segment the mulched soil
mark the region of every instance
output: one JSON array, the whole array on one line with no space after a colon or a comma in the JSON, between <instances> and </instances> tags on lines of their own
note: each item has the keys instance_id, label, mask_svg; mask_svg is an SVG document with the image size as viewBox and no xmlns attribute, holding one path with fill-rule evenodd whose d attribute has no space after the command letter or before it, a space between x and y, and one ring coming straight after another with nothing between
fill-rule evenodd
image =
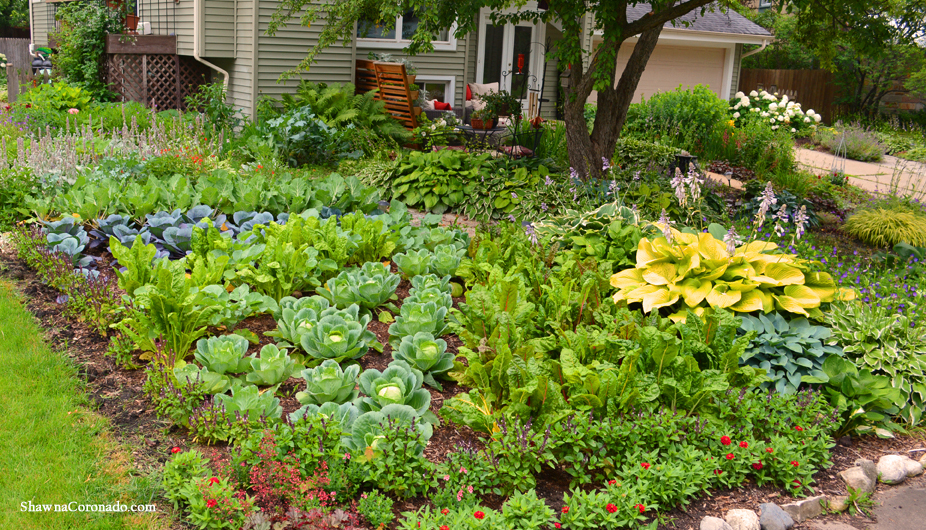
<instances>
[{"instance_id":1,"label":"mulched soil","mask_svg":"<svg viewBox=\"0 0 926 530\"><path fill-rule=\"evenodd\" d=\"M99 412L109 418L120 442L131 448L137 472L147 474L161 468L169 457L171 447L189 448L194 445L188 433L156 417L153 404L142 391L145 375L143 370L128 370L118 366L106 354L109 341L78 320L65 315L65 306L57 302L58 292L40 282L33 271L6 247L0 251L0 274L13 281L25 298L27 307L45 330L48 342L68 354L79 368L81 377L86 380L89 398ZM722 517L729 509L740 508L757 509L762 502L791 503L778 488L757 486L747 483L741 488L712 492L711 496L694 500L685 510L677 509L665 514L660 529L699 529L701 517L710 516ZM815 477L818 493L845 495L845 488L836 473L851 466L860 456L876 461L884 454L901 453L926 446L921 435L888 440L870 437L848 440L833 449L833 468L819 472ZM481 437L469 429L444 421L435 431L425 452L429 460L439 462L465 442L481 447ZM537 482L537 493L558 511L562 505L562 495L568 489L569 475L557 469L541 473ZM362 367L383 370L391 360L391 347L388 343L388 324L380 321L375 316L369 327L384 345L383 353L372 351L359 360ZM250 329L258 335L261 344L251 346L251 352L272 341L263 334L276 327L271 316L249 318L240 327ZM431 388L431 410L436 414L445 401L464 391L456 383L446 382L441 393ZM281 402L286 414L300 407L294 396L301 386L297 379L291 379L280 388ZM822 518L846 523L860 529L871 523L870 519L842 514ZM425 499L397 500L394 511L414 510L426 503ZM447 336L448 349L456 354L462 344L457 336ZM483 498L484 505L499 508L503 499L492 494ZM400 299L407 295L409 282L404 279L398 290ZM809 528L804 522L793 527L798 530ZM218 446L215 450L227 454L227 447ZM454 298L454 306L458 307L463 298ZM181 523L175 523L174 528L188 528ZM910 453L916 458L923 453ZM143 365L142 361L135 359L136 364ZM167 502L160 504L167 510Z\"/></svg>"}]
</instances>

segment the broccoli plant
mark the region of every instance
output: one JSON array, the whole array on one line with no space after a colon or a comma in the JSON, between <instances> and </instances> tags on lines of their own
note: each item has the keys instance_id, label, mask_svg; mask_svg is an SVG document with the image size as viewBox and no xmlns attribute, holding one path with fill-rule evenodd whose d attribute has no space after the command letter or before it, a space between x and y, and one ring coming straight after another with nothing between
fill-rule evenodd
<instances>
[{"instance_id":1,"label":"broccoli plant","mask_svg":"<svg viewBox=\"0 0 926 530\"><path fill-rule=\"evenodd\" d=\"M390 404L398 404L410 406L419 417L427 412L430 405L431 397L429 392L421 387L424 377L421 371L413 368L403 361L393 361L383 372L373 369L366 370L361 374L359 382L361 390L366 396L355 401L361 412L379 410Z\"/></svg>"},{"instance_id":2,"label":"broccoli plant","mask_svg":"<svg viewBox=\"0 0 926 530\"><path fill-rule=\"evenodd\" d=\"M339 404L355 400L358 394L357 381L361 366L355 364L343 370L337 362L329 359L313 369L304 369L299 377L306 381L306 391L298 392L295 397L302 405L315 404L321 405L325 403L332 402Z\"/></svg>"},{"instance_id":3,"label":"broccoli plant","mask_svg":"<svg viewBox=\"0 0 926 530\"><path fill-rule=\"evenodd\" d=\"M402 361L414 368L421 371L424 375L424 382L430 386L442 391L442 386L436 381L434 377L442 377L454 367L454 355L446 351L447 343L441 339L435 339L430 333L420 332L412 336L406 336L402 338L399 348L393 351L393 358L398 361Z\"/></svg>"},{"instance_id":4,"label":"broccoli plant","mask_svg":"<svg viewBox=\"0 0 926 530\"><path fill-rule=\"evenodd\" d=\"M276 345L269 344L262 347L258 356L250 357L251 372L247 374L246 380L259 386L271 386L279 384L288 379L295 370L295 361L287 355L287 351L279 349Z\"/></svg>"},{"instance_id":5,"label":"broccoli plant","mask_svg":"<svg viewBox=\"0 0 926 530\"><path fill-rule=\"evenodd\" d=\"M194 358L212 372L219 374L234 374L246 371L250 365L248 359L244 358L248 348L248 340L240 335L233 334L197 340Z\"/></svg>"},{"instance_id":6,"label":"broccoli plant","mask_svg":"<svg viewBox=\"0 0 926 530\"><path fill-rule=\"evenodd\" d=\"M394 295L396 289L401 279L398 275L391 274L384 264L377 262L367 262L360 269L344 270L338 276L326 282L324 286L317 289L318 294L326 298L334 305L340 308L345 308L353 304L357 304L366 310L371 310L381 305Z\"/></svg>"}]
</instances>

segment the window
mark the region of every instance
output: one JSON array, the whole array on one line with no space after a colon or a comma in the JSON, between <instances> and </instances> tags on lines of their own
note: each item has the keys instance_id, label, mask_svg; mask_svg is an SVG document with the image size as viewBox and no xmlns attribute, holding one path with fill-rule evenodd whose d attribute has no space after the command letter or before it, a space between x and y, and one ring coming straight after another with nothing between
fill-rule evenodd
<instances>
[{"instance_id":1,"label":"window","mask_svg":"<svg viewBox=\"0 0 926 530\"><path fill-rule=\"evenodd\" d=\"M395 26L388 30L385 25L371 20L362 20L358 22L356 35L361 44L379 48L404 48L409 42L412 36L417 30L419 23L419 18L411 9L397 18ZM432 41L436 50L447 50L454 51L456 47L456 42L451 29L442 30L434 36Z\"/></svg>"},{"instance_id":2,"label":"window","mask_svg":"<svg viewBox=\"0 0 926 530\"><path fill-rule=\"evenodd\" d=\"M455 105L455 99L456 77L452 76L418 74L416 77L416 84L427 92L426 97L431 100L436 100Z\"/></svg>"},{"instance_id":3,"label":"window","mask_svg":"<svg viewBox=\"0 0 926 530\"><path fill-rule=\"evenodd\" d=\"M772 7L772 1L770 0L758 0L758 9L760 10L764 10L769 8Z\"/></svg>"}]
</instances>

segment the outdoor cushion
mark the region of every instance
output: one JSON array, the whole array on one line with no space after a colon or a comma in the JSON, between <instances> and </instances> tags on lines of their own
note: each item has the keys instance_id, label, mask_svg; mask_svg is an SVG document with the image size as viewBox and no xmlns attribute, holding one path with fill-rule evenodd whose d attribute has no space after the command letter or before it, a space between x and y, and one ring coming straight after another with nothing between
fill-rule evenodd
<instances>
[{"instance_id":1,"label":"outdoor cushion","mask_svg":"<svg viewBox=\"0 0 926 530\"><path fill-rule=\"evenodd\" d=\"M469 83L466 88L471 89L471 91L473 98L473 107L474 111L482 110L485 106L485 102L478 98L478 96L484 95L490 92L499 92L499 83L497 82L485 84Z\"/></svg>"},{"instance_id":2,"label":"outdoor cushion","mask_svg":"<svg viewBox=\"0 0 926 530\"><path fill-rule=\"evenodd\" d=\"M434 110L438 110L443 111L448 110L452 110L451 104L450 103L442 102L435 100L431 102L433 106Z\"/></svg>"},{"instance_id":3,"label":"outdoor cushion","mask_svg":"<svg viewBox=\"0 0 926 530\"><path fill-rule=\"evenodd\" d=\"M424 99L423 103L421 106L422 110L443 110L435 108L435 103L437 102L436 100L432 100Z\"/></svg>"},{"instance_id":4,"label":"outdoor cushion","mask_svg":"<svg viewBox=\"0 0 926 530\"><path fill-rule=\"evenodd\" d=\"M470 87L469 84L467 84L466 89L466 99L467 101L472 100L472 92Z\"/></svg>"},{"instance_id":5,"label":"outdoor cushion","mask_svg":"<svg viewBox=\"0 0 926 530\"><path fill-rule=\"evenodd\" d=\"M522 146L504 146L500 148L506 154L518 157L530 157L534 155L532 150Z\"/></svg>"}]
</instances>

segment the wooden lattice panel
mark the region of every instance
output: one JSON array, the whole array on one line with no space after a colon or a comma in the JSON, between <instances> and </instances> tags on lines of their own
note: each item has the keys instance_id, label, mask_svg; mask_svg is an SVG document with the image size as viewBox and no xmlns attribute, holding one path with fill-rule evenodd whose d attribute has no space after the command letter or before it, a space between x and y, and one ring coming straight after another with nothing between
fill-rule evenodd
<instances>
[{"instance_id":1,"label":"wooden lattice panel","mask_svg":"<svg viewBox=\"0 0 926 530\"><path fill-rule=\"evenodd\" d=\"M119 95L119 100L139 102L157 110L176 109L185 110L185 98L199 86L207 81L208 71L204 66L191 58L176 55L160 54L110 54L107 61L106 80L111 90Z\"/></svg>"}]
</instances>

